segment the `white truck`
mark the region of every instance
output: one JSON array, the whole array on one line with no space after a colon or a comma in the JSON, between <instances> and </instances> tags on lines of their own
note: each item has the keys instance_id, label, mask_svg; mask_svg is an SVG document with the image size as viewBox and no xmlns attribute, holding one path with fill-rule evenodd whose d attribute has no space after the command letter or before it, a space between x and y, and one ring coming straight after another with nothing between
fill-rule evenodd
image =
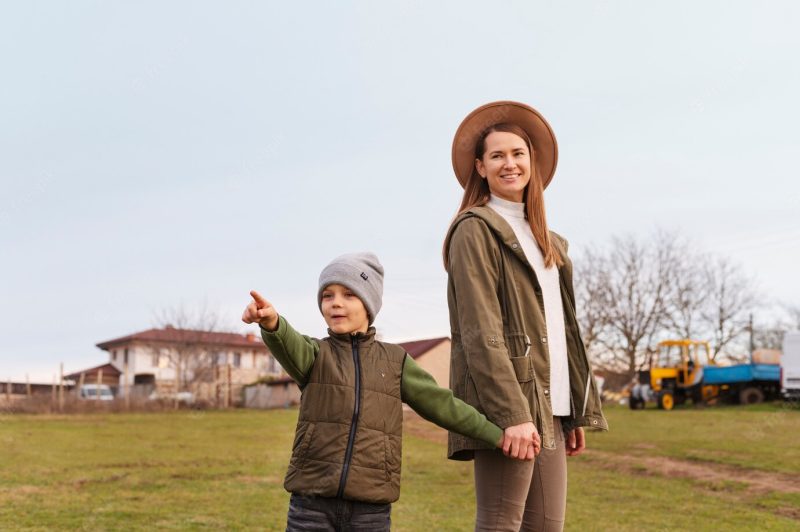
<instances>
[{"instance_id":1,"label":"white truck","mask_svg":"<svg viewBox=\"0 0 800 532\"><path fill-rule=\"evenodd\" d=\"M794 332L788 332L784 335L783 346L783 350L781 360L781 390L785 399L800 399L800 331Z\"/></svg>"},{"instance_id":2,"label":"white truck","mask_svg":"<svg viewBox=\"0 0 800 532\"><path fill-rule=\"evenodd\" d=\"M105 384L83 384L78 391L78 397L83 400L108 401L113 401L114 397L111 388Z\"/></svg>"}]
</instances>

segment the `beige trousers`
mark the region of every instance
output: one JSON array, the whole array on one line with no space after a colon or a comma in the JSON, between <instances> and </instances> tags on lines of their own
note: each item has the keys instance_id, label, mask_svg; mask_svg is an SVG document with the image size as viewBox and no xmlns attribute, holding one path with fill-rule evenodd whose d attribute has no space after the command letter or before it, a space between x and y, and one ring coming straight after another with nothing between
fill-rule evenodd
<instances>
[{"instance_id":1,"label":"beige trousers","mask_svg":"<svg viewBox=\"0 0 800 532\"><path fill-rule=\"evenodd\" d=\"M534 461L527 462L508 458L499 450L475 450L474 471L477 504L476 531L507 531L511 532L546 531L562 531L565 519L567 484L567 470L564 437L559 418L554 417L556 448L552 450L543 449Z\"/></svg>"}]
</instances>

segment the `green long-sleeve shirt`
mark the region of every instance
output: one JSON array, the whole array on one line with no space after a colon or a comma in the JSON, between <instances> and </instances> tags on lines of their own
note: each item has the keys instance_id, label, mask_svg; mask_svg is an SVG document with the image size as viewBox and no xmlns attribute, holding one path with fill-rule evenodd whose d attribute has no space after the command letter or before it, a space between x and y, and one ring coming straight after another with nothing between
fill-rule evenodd
<instances>
[{"instance_id":1,"label":"green long-sleeve shirt","mask_svg":"<svg viewBox=\"0 0 800 532\"><path fill-rule=\"evenodd\" d=\"M416 363L407 353L402 370L401 399L423 418L443 428L497 446L501 441L504 432L473 407L454 397L451 390L439 387L433 377ZM307 377L312 368L319 349L317 341L294 330L284 318L280 316L278 327L275 331L268 331L262 327L262 338L275 357L291 377L302 387L306 384Z\"/></svg>"}]
</instances>

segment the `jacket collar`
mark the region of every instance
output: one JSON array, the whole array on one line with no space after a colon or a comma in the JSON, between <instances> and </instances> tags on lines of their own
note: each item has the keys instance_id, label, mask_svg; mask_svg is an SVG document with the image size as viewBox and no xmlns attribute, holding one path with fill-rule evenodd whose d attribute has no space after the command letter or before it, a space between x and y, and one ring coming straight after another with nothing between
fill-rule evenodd
<instances>
[{"instance_id":1,"label":"jacket collar","mask_svg":"<svg viewBox=\"0 0 800 532\"><path fill-rule=\"evenodd\" d=\"M525 264L533 271L533 267L529 262L526 257L516 235L511 227L501 215L488 206L478 206L469 209L457 217L452 224L447 237L447 245L449 248L449 240L455 227L463 220L470 217L477 217L484 221L487 225L499 238L502 243ZM557 252L561 255L563 259L566 259L565 253L559 241L555 237L554 242Z\"/></svg>"},{"instance_id":2,"label":"jacket collar","mask_svg":"<svg viewBox=\"0 0 800 532\"><path fill-rule=\"evenodd\" d=\"M370 346L375 340L376 329L373 327L369 327L366 333L358 333L354 335L347 333L344 334L336 333L329 329L328 330L329 339L335 343L341 345L351 346L354 337L361 348Z\"/></svg>"},{"instance_id":3,"label":"jacket collar","mask_svg":"<svg viewBox=\"0 0 800 532\"><path fill-rule=\"evenodd\" d=\"M513 250L521 250L517 237L513 230L506 220L492 208L488 206L481 206L472 208L464 214L470 213L484 220L493 232L497 234L502 242L508 247Z\"/></svg>"}]
</instances>

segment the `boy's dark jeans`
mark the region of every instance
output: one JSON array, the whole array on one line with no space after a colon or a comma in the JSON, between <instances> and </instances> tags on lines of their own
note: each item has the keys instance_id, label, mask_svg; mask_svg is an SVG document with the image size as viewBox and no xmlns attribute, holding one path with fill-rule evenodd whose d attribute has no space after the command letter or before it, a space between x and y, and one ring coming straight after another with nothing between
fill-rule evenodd
<instances>
[{"instance_id":1,"label":"boy's dark jeans","mask_svg":"<svg viewBox=\"0 0 800 532\"><path fill-rule=\"evenodd\" d=\"M390 520L391 504L377 504L314 496L307 496L291 494L286 532L385 532L390 532Z\"/></svg>"}]
</instances>

